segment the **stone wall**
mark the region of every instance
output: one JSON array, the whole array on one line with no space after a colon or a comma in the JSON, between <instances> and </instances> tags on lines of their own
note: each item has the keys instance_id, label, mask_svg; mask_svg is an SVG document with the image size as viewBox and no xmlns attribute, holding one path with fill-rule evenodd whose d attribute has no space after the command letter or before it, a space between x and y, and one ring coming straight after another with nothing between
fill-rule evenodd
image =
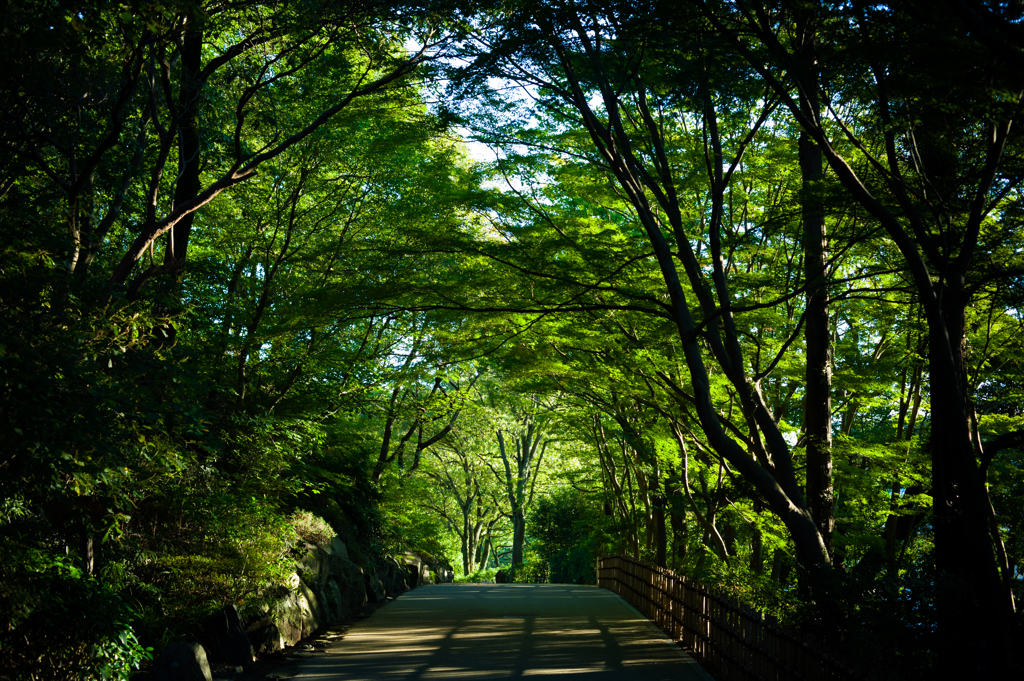
<instances>
[{"instance_id":1,"label":"stone wall","mask_svg":"<svg viewBox=\"0 0 1024 681\"><path fill-rule=\"evenodd\" d=\"M256 656L281 650L359 613L365 604L383 602L417 586L452 581L453 573L451 567L424 554L411 552L358 564L352 560L345 543L336 537L326 547L308 543L301 547L286 591L262 611L243 620L234 605L229 605L208 618L197 634L198 643L189 643L189 650L196 650L197 665L206 669L205 678L210 679L207 661L247 667ZM187 678L203 679L203 675L180 676L185 667L179 660L185 644L172 644L174 655L161 655L155 667L145 677L149 681L176 681Z\"/></svg>"}]
</instances>

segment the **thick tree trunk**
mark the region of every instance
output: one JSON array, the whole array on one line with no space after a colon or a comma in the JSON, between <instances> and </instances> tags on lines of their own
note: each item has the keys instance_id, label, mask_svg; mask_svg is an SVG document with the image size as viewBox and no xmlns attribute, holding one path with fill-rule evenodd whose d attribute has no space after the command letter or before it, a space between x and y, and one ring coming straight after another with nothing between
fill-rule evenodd
<instances>
[{"instance_id":1,"label":"thick tree trunk","mask_svg":"<svg viewBox=\"0 0 1024 681\"><path fill-rule=\"evenodd\" d=\"M524 557L525 530L526 522L525 515L523 509L519 508L514 511L513 516L513 533L512 562L513 566L523 563Z\"/></svg>"},{"instance_id":2,"label":"thick tree trunk","mask_svg":"<svg viewBox=\"0 0 1024 681\"><path fill-rule=\"evenodd\" d=\"M200 149L199 112L201 89L200 76L202 68L202 47L203 35L200 30L185 30L182 48L182 76L179 100L179 133L180 137L179 160L179 174L175 185L174 204L178 205L196 197L200 191L200 168L201 162ZM185 258L189 239L195 216L194 212L184 217L169 233L164 255L164 266L177 267Z\"/></svg>"},{"instance_id":3,"label":"thick tree trunk","mask_svg":"<svg viewBox=\"0 0 1024 681\"><path fill-rule=\"evenodd\" d=\"M954 676L981 679L1003 678L1008 669L1012 608L1002 587L989 530L985 484L975 456L965 388L963 349L965 310L962 277L949 276L942 298L943 334L930 323L929 364L931 384L931 436L933 509L936 579L940 639L939 644L940 665ZM950 357L955 370L949 371Z\"/></svg>"},{"instance_id":4,"label":"thick tree trunk","mask_svg":"<svg viewBox=\"0 0 1024 681\"><path fill-rule=\"evenodd\" d=\"M805 131L801 131L798 142L799 161L802 183L802 230L806 291L805 335L806 353L806 381L804 405L806 443L806 502L829 555L833 560L834 500L832 465L831 354L826 225L820 192L823 175L823 158L821 150ZM799 31L801 42L799 51L806 90L804 102L808 117L816 119L820 116L819 87L815 17L812 12L801 19Z\"/></svg>"},{"instance_id":5,"label":"thick tree trunk","mask_svg":"<svg viewBox=\"0 0 1024 681\"><path fill-rule=\"evenodd\" d=\"M189 19L183 36L180 59L181 75L177 108L178 126L178 174L175 180L173 199L175 207L196 199L202 188L200 182L201 152L199 129L199 118L202 83L202 51L203 33L194 19ZM188 242L195 217L195 212L190 212L181 218L167 233L162 267L152 265L141 273L132 281L128 291L128 299L134 300L139 298L143 286L155 276L178 272L186 254Z\"/></svg>"},{"instance_id":6,"label":"thick tree trunk","mask_svg":"<svg viewBox=\"0 0 1024 681\"><path fill-rule=\"evenodd\" d=\"M822 155L816 144L802 131L799 140L800 164L803 182L803 245L805 260L805 276L807 284L805 328L806 356L805 421L807 466L806 471L806 491L807 503L829 554L833 559L834 499L832 461L831 392L831 341L829 315L828 282L825 223L819 201L811 195L822 176Z\"/></svg>"},{"instance_id":7,"label":"thick tree trunk","mask_svg":"<svg viewBox=\"0 0 1024 681\"><path fill-rule=\"evenodd\" d=\"M673 567L677 567L682 564L685 559L686 555L688 539L688 524L684 513L681 509L684 502L681 495L677 494L673 495L676 499L673 503L673 508L679 508L680 512L672 511L670 514L670 523L672 531L672 555Z\"/></svg>"}]
</instances>

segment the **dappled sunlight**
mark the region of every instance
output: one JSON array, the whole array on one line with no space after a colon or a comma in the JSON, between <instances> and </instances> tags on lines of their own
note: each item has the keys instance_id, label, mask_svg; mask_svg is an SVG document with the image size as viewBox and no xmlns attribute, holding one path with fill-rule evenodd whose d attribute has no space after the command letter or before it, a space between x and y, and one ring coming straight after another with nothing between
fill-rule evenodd
<instances>
[{"instance_id":1,"label":"dappled sunlight","mask_svg":"<svg viewBox=\"0 0 1024 681\"><path fill-rule=\"evenodd\" d=\"M478 678L496 679L564 677L612 679L677 680L697 679L678 650L661 639L615 595L600 589L550 585L483 585L470 587L425 589L408 593L353 628L344 640L333 645L325 654L306 660L298 680L402 679L406 680Z\"/></svg>"}]
</instances>

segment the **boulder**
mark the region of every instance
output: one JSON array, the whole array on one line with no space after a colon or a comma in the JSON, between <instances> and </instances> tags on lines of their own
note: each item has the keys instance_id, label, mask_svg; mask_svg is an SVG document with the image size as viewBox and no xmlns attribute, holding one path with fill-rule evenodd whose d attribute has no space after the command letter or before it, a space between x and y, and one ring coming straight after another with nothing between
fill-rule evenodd
<instances>
[{"instance_id":1,"label":"boulder","mask_svg":"<svg viewBox=\"0 0 1024 681\"><path fill-rule=\"evenodd\" d=\"M289 592L273 604L266 616L267 622L275 625L282 642L282 647L296 644L303 638L310 635L321 627L321 620L318 616L320 608L314 592L294 572L289 579ZM252 624L249 629L251 634L253 628Z\"/></svg>"},{"instance_id":2,"label":"boulder","mask_svg":"<svg viewBox=\"0 0 1024 681\"><path fill-rule=\"evenodd\" d=\"M421 578L425 565L422 558L416 554L411 552L407 552L396 556L398 560L405 569L407 573L407 579L406 581L408 588L415 588L423 583Z\"/></svg>"},{"instance_id":3,"label":"boulder","mask_svg":"<svg viewBox=\"0 0 1024 681\"><path fill-rule=\"evenodd\" d=\"M270 615L271 620L277 629L282 640L283 646L295 645L302 637L302 607L298 593L291 592L273 605Z\"/></svg>"},{"instance_id":4,"label":"boulder","mask_svg":"<svg viewBox=\"0 0 1024 681\"><path fill-rule=\"evenodd\" d=\"M296 561L296 570L302 580L308 585L323 586L330 573L331 558L332 554L324 549L312 544L305 544L304 549Z\"/></svg>"},{"instance_id":5,"label":"boulder","mask_svg":"<svg viewBox=\"0 0 1024 681\"><path fill-rule=\"evenodd\" d=\"M327 548L327 553L333 556L337 556L342 558L345 560L350 560L346 544L342 541L339 537L335 536Z\"/></svg>"},{"instance_id":6,"label":"boulder","mask_svg":"<svg viewBox=\"0 0 1024 681\"><path fill-rule=\"evenodd\" d=\"M208 617L201 627L201 640L210 659L235 666L240 665L246 667L254 661L254 652L242 623L237 606L230 604Z\"/></svg>"},{"instance_id":7,"label":"boulder","mask_svg":"<svg viewBox=\"0 0 1024 681\"><path fill-rule=\"evenodd\" d=\"M360 611L367 601L366 581L361 568L343 556L336 554L332 554L330 560L330 576L334 578L339 590L341 600L339 612L342 618L350 616Z\"/></svg>"},{"instance_id":8,"label":"boulder","mask_svg":"<svg viewBox=\"0 0 1024 681\"><path fill-rule=\"evenodd\" d=\"M328 625L333 625L338 623L345 617L344 600L340 588L336 579L333 576L328 578L325 588L326 606Z\"/></svg>"},{"instance_id":9,"label":"boulder","mask_svg":"<svg viewBox=\"0 0 1024 681\"><path fill-rule=\"evenodd\" d=\"M427 585L434 584L436 580L434 579L429 566L427 563L420 563L419 585Z\"/></svg>"},{"instance_id":10,"label":"boulder","mask_svg":"<svg viewBox=\"0 0 1024 681\"><path fill-rule=\"evenodd\" d=\"M194 642L174 642L164 648L148 677L148 681L213 681L205 650L201 644Z\"/></svg>"},{"instance_id":11,"label":"boulder","mask_svg":"<svg viewBox=\"0 0 1024 681\"><path fill-rule=\"evenodd\" d=\"M259 655L269 654L282 650L285 646L285 641L280 631L269 615L265 615L248 626L246 632L254 652Z\"/></svg>"},{"instance_id":12,"label":"boulder","mask_svg":"<svg viewBox=\"0 0 1024 681\"><path fill-rule=\"evenodd\" d=\"M408 589L408 572L392 557L388 557L380 567L378 573L383 584L387 595L392 597L396 597Z\"/></svg>"},{"instance_id":13,"label":"boulder","mask_svg":"<svg viewBox=\"0 0 1024 681\"><path fill-rule=\"evenodd\" d=\"M300 580L298 587L299 594L304 601L302 625L302 638L306 638L326 628L327 624L326 599L320 586L315 581L312 585Z\"/></svg>"},{"instance_id":14,"label":"boulder","mask_svg":"<svg viewBox=\"0 0 1024 681\"><path fill-rule=\"evenodd\" d=\"M375 569L371 566L363 567L363 571L365 582L365 590L366 596L369 602L374 603L384 602L386 599L386 590Z\"/></svg>"}]
</instances>

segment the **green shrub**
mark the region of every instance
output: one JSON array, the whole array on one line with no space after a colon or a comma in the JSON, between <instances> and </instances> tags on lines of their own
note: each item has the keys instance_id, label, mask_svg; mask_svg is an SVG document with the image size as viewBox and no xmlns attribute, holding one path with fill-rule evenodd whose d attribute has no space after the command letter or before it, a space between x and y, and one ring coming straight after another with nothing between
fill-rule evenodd
<instances>
[{"instance_id":1,"label":"green shrub","mask_svg":"<svg viewBox=\"0 0 1024 681\"><path fill-rule=\"evenodd\" d=\"M593 584L596 580L595 564L599 545L606 541L604 526L607 520L598 502L573 489L563 487L541 498L533 515L530 530L532 540L531 547L550 567L546 578L553 583Z\"/></svg>"},{"instance_id":2,"label":"green shrub","mask_svg":"<svg viewBox=\"0 0 1024 681\"><path fill-rule=\"evenodd\" d=\"M549 556L548 563L550 570L548 578L551 583L589 584L596 584L596 550L592 540L568 549L559 551Z\"/></svg>"},{"instance_id":3,"label":"green shrub","mask_svg":"<svg viewBox=\"0 0 1024 681\"><path fill-rule=\"evenodd\" d=\"M230 602L240 607L265 600L268 594L287 582L295 567L289 550L299 542L299 535L290 520L261 500L232 494L211 484L212 490L186 489L180 497L181 530L177 529L178 518L167 514L160 540L132 570L137 579L128 590L138 601L143 616L138 633L145 643L157 647L185 634L207 615Z\"/></svg>"},{"instance_id":4,"label":"green shrub","mask_svg":"<svg viewBox=\"0 0 1024 681\"><path fill-rule=\"evenodd\" d=\"M289 521L297 533L304 541L324 547L328 546L335 535L331 525L324 519L308 511L298 510L290 516Z\"/></svg>"},{"instance_id":5,"label":"green shrub","mask_svg":"<svg viewBox=\"0 0 1024 681\"><path fill-rule=\"evenodd\" d=\"M136 615L115 591L99 579L87 577L65 556L50 556L42 552L25 550L15 557L4 551L0 585L0 616L5 618L9 625L0 633L0 665L7 678L89 681L126 680L151 653L139 643L131 624Z\"/></svg>"},{"instance_id":6,"label":"green shrub","mask_svg":"<svg viewBox=\"0 0 1024 681\"><path fill-rule=\"evenodd\" d=\"M455 576L454 583L494 583L496 574L499 568L489 568L476 571L468 575Z\"/></svg>"},{"instance_id":7,"label":"green shrub","mask_svg":"<svg viewBox=\"0 0 1024 681\"><path fill-rule=\"evenodd\" d=\"M534 552L527 550L524 562L513 566L512 572L513 576L513 581L517 583L548 583L549 579L550 568L547 560L546 560Z\"/></svg>"}]
</instances>

